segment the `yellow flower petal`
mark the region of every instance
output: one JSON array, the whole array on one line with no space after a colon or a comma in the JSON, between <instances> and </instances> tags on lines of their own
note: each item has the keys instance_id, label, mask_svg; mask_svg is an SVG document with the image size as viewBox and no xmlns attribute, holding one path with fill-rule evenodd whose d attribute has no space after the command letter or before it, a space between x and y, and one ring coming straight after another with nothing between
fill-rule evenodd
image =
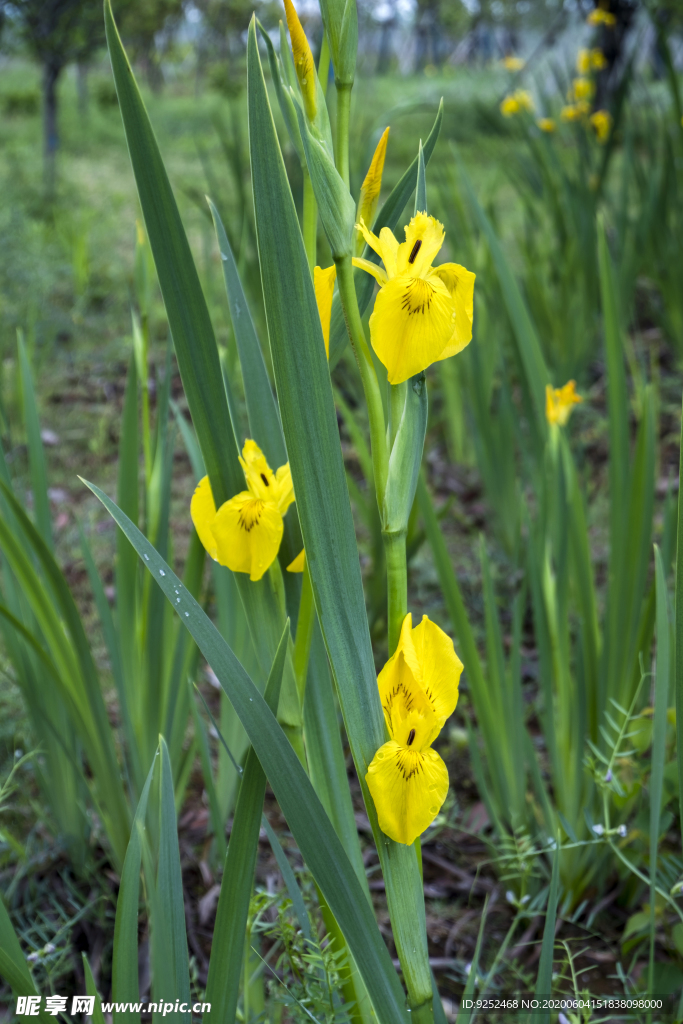
<instances>
[{"instance_id":1,"label":"yellow flower petal","mask_svg":"<svg viewBox=\"0 0 683 1024\"><path fill-rule=\"evenodd\" d=\"M430 748L423 751L414 750L409 746L402 746L392 739L378 750L368 769L366 780L376 808L380 827L384 833L397 842L409 845L431 824L443 804L448 792L449 781L446 766L437 752Z\"/></svg>"},{"instance_id":2,"label":"yellow flower petal","mask_svg":"<svg viewBox=\"0 0 683 1024\"><path fill-rule=\"evenodd\" d=\"M575 392L575 381L571 380L560 389L553 389L550 385L546 385L546 417L549 424L566 425L574 404L580 403L584 400Z\"/></svg>"},{"instance_id":3,"label":"yellow flower petal","mask_svg":"<svg viewBox=\"0 0 683 1024\"><path fill-rule=\"evenodd\" d=\"M294 560L286 567L286 571L294 573L303 573L305 566L305 547Z\"/></svg>"},{"instance_id":4,"label":"yellow flower petal","mask_svg":"<svg viewBox=\"0 0 683 1024\"><path fill-rule=\"evenodd\" d=\"M434 218L425 213L417 213L411 220L405 231L406 241L399 246L396 261L396 271L397 275L408 274L413 277L422 277L431 266L434 259L442 247L445 235L443 225Z\"/></svg>"},{"instance_id":5,"label":"yellow flower petal","mask_svg":"<svg viewBox=\"0 0 683 1024\"><path fill-rule=\"evenodd\" d=\"M450 292L455 304L455 314L454 329L445 349L438 358L438 361L451 357L464 349L469 343L472 337L474 284L476 275L460 265L452 263L447 263L434 268L433 272L441 279Z\"/></svg>"},{"instance_id":6,"label":"yellow flower petal","mask_svg":"<svg viewBox=\"0 0 683 1024\"><path fill-rule=\"evenodd\" d=\"M336 263L328 268L323 269L317 266L314 269L314 289L324 340L326 353L329 360L329 339L334 286L336 278Z\"/></svg>"},{"instance_id":7,"label":"yellow flower petal","mask_svg":"<svg viewBox=\"0 0 683 1024\"><path fill-rule=\"evenodd\" d=\"M289 462L283 466L279 467L275 475L275 480L274 493L273 497L277 504L278 510L283 517L291 504L295 499L293 484Z\"/></svg>"},{"instance_id":8,"label":"yellow flower petal","mask_svg":"<svg viewBox=\"0 0 683 1024\"><path fill-rule=\"evenodd\" d=\"M352 261L354 266L367 272L373 276L381 286L385 285L387 282L387 276L384 270L378 265L366 259L358 257L353 257Z\"/></svg>"},{"instance_id":9,"label":"yellow flower petal","mask_svg":"<svg viewBox=\"0 0 683 1024\"><path fill-rule=\"evenodd\" d=\"M200 540L207 552L213 560L218 560L216 541L211 530L211 525L216 517L216 509L208 474L200 481L195 490L191 502L191 517Z\"/></svg>"},{"instance_id":10,"label":"yellow flower petal","mask_svg":"<svg viewBox=\"0 0 683 1024\"><path fill-rule=\"evenodd\" d=\"M389 382L397 384L422 371L440 357L457 328L456 304L448 289L435 274L428 279L404 274L390 279L377 295L374 309L369 321L372 345L379 359L387 369Z\"/></svg>"},{"instance_id":11,"label":"yellow flower petal","mask_svg":"<svg viewBox=\"0 0 683 1024\"><path fill-rule=\"evenodd\" d=\"M292 479L288 463L279 468L275 474L270 467L258 444L252 439L246 439L240 460L245 476L247 486L253 497L259 498L263 501L275 503L283 516L294 499Z\"/></svg>"},{"instance_id":12,"label":"yellow flower petal","mask_svg":"<svg viewBox=\"0 0 683 1024\"><path fill-rule=\"evenodd\" d=\"M295 67L301 90L307 115L311 121L316 117L316 72L312 52L305 33L293 4L290 0L284 0L286 17L289 30Z\"/></svg>"},{"instance_id":13,"label":"yellow flower petal","mask_svg":"<svg viewBox=\"0 0 683 1024\"><path fill-rule=\"evenodd\" d=\"M380 192L387 145L390 130L388 126L381 137L375 150L369 169L361 187L359 199L358 212L359 219L363 219L367 223L372 223Z\"/></svg>"},{"instance_id":14,"label":"yellow flower petal","mask_svg":"<svg viewBox=\"0 0 683 1024\"><path fill-rule=\"evenodd\" d=\"M424 614L421 622L412 631L412 640L416 657L421 669L421 683L432 709L442 725L453 712L457 704L459 681L464 666L456 653L451 638Z\"/></svg>"},{"instance_id":15,"label":"yellow flower petal","mask_svg":"<svg viewBox=\"0 0 683 1024\"><path fill-rule=\"evenodd\" d=\"M252 581L260 580L277 556L283 533L283 520L276 504L254 496L250 490L240 493L221 506L212 524L212 531L215 538L219 561L233 571L248 573Z\"/></svg>"}]
</instances>

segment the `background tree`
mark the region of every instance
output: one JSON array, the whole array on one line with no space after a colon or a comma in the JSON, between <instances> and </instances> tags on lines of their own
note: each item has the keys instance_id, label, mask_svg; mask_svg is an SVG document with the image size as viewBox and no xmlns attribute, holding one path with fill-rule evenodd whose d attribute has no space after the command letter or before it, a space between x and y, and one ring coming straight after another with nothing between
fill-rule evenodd
<instances>
[{"instance_id":1,"label":"background tree","mask_svg":"<svg viewBox=\"0 0 683 1024\"><path fill-rule=\"evenodd\" d=\"M15 24L29 51L40 64L42 69L44 164L46 190L49 196L54 193L56 155L59 144L57 84L64 68L72 62L85 62L104 41L104 26L101 5L93 0L0 0L0 14Z\"/></svg>"},{"instance_id":2,"label":"background tree","mask_svg":"<svg viewBox=\"0 0 683 1024\"><path fill-rule=\"evenodd\" d=\"M173 33L179 25L184 15L185 0L138 0L134 2L129 1L121 11L121 4L117 5L117 15L122 36L133 59L142 65L149 83L153 89L158 89L163 83L160 58L157 45L159 34L163 31Z\"/></svg>"}]
</instances>

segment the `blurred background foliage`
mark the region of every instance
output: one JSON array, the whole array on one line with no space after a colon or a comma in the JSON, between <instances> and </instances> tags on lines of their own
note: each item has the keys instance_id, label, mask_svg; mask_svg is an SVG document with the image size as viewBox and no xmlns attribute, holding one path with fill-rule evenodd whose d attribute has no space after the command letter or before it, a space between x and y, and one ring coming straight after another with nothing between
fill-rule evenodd
<instances>
[{"instance_id":1,"label":"blurred background foliage","mask_svg":"<svg viewBox=\"0 0 683 1024\"><path fill-rule=\"evenodd\" d=\"M594 5L524 0L360 0L359 72L353 97L352 191L356 196L378 138L391 125L383 194L388 194L428 134L442 95L446 106L440 139L428 171L429 208L446 226L447 255L477 272L474 341L462 356L432 368L425 473L409 536L411 606L452 631L467 670L461 701L442 742L454 788L425 849L431 951L453 994L461 992L472 959L482 895L507 892L488 928L498 951L512 923L527 928L508 954L522 978L528 975L549 872L541 845L561 829L564 925L572 941L585 941L636 982L656 934L660 991L683 984L683 928L670 900L682 873L672 677L664 682L666 707L658 820L649 818L654 759L651 661L663 641L655 637L654 539L660 547L664 577L672 584L683 349L683 227L682 24L680 3L610 0L614 25L585 23ZM125 608L114 530L75 477L81 473L112 493L121 485L118 454L130 442L145 465L140 521L201 589L187 508L197 473L164 311L147 250L103 36L100 5L89 0L0 0L0 424L8 469L18 500L41 529L83 624L94 664L78 663L79 682L104 694L91 728L70 733L71 758L53 735L63 709L41 706L39 666L6 629L0 689L0 756L4 780L18 751L41 751L20 764L22 788L9 791L0 826L0 876L18 929L50 983L79 987L76 949L100 945L96 976L107 979L112 898L122 853L90 808L83 769L110 720L115 738L109 756L124 766L125 785L111 787L110 812L123 814L146 776L133 751L152 752L172 699L182 709L167 735L178 801L185 885L201 904L192 945L197 992L206 984L206 946L236 782L212 723L177 679L178 663L195 677L221 729L243 753L245 738L191 647L154 662L158 638L175 653L180 641L168 616L134 639L141 677L161 697L153 715L120 681L108 614ZM189 234L242 426L246 421L241 374L206 195L221 213L259 336L266 337L252 208L245 97L245 32L255 4L247 0L120 0L115 9ZM347 350L332 372L378 665L387 653L382 545L370 477L362 397L353 360ZM591 109L609 110L612 128L602 143L587 123L561 120L581 48L603 52ZM254 929L281 941L295 966L300 953L282 896L275 896L276 861L262 850ZM574 413L559 455L546 446L537 418L544 372L558 388L573 377L584 400ZM253 656L234 594L205 579L204 599L246 665ZM302 170L282 124L277 125L295 201L301 205ZM6 587L3 601L24 629L34 630L36 609ZM500 101L520 87L531 94L534 110L503 117ZM322 39L316 2L298 5L316 55ZM276 44L281 8L267 0L255 9ZM662 846L650 892L652 831ZM147 590L140 599L145 623L158 612ZM134 407L125 403L130 373L137 374ZM127 435L140 397L140 436ZM330 264L328 245L319 231L319 263ZM369 846L364 849L372 887L376 864ZM539 129L540 116L554 119L554 132ZM31 566L39 581L50 561ZM284 830L271 799L269 817Z\"/></svg>"}]
</instances>

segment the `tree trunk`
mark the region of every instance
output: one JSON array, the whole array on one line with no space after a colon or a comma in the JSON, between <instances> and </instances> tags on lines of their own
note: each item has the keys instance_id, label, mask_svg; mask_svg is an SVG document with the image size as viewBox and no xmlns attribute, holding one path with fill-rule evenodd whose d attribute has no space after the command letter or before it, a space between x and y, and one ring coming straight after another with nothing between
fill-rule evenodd
<instances>
[{"instance_id":1,"label":"tree trunk","mask_svg":"<svg viewBox=\"0 0 683 1024\"><path fill-rule=\"evenodd\" d=\"M56 184L56 155L59 143L58 128L58 113L57 82L62 69L61 65L49 64L44 64L43 73L43 118L44 140L44 171L45 189L48 199L53 198Z\"/></svg>"}]
</instances>

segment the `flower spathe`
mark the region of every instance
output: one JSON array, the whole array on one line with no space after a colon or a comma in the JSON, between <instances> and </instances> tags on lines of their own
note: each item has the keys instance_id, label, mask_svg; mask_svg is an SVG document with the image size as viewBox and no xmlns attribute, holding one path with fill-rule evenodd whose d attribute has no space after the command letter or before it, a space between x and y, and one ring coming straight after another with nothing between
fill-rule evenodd
<instances>
[{"instance_id":1,"label":"flower spathe","mask_svg":"<svg viewBox=\"0 0 683 1024\"><path fill-rule=\"evenodd\" d=\"M212 558L233 571L247 573L252 581L259 581L277 557L283 533L283 518L294 497L291 475L288 462L274 473L255 441L247 438L240 460L245 476L247 488L216 509L209 479L206 475L197 486L191 502L191 516L201 542Z\"/></svg>"},{"instance_id":2,"label":"flower spathe","mask_svg":"<svg viewBox=\"0 0 683 1024\"><path fill-rule=\"evenodd\" d=\"M546 385L546 418L549 424L566 425L574 405L584 400L575 391L575 380L571 380L560 389L553 389L551 385Z\"/></svg>"},{"instance_id":3,"label":"flower spathe","mask_svg":"<svg viewBox=\"0 0 683 1024\"><path fill-rule=\"evenodd\" d=\"M368 768L366 780L376 808L380 829L396 842L409 845L433 822L447 796L449 783L446 766L439 755L431 746L457 704L459 681L463 666L455 652L450 638L425 616L416 627L412 628L412 617L409 613L404 619L397 650L378 675L378 684L385 720L391 739L380 747Z\"/></svg>"},{"instance_id":4,"label":"flower spathe","mask_svg":"<svg viewBox=\"0 0 683 1024\"><path fill-rule=\"evenodd\" d=\"M472 336L474 274L456 263L446 263L436 267L431 266L444 242L444 225L425 213L419 211L405 229L406 242L399 243L389 228L383 227L378 237L367 228L363 220L357 226L368 244L382 259L385 269L365 259L354 258L352 263L375 277L380 287L369 323L373 348L387 370L389 383L398 384L421 372L434 362L450 357L466 347Z\"/></svg>"}]
</instances>

